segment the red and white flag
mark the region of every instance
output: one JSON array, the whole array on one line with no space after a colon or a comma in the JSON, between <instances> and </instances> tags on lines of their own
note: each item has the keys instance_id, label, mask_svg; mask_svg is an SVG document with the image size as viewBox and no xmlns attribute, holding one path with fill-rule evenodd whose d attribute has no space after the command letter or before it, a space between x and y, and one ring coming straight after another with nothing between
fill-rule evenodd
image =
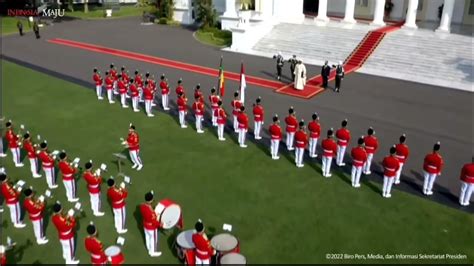
<instances>
[{"instance_id":1,"label":"red and white flag","mask_svg":"<svg viewBox=\"0 0 474 266\"><path fill-rule=\"evenodd\" d=\"M245 72L243 62L241 64L240 82L240 91L241 99L242 104L244 104L245 100L245 91L246 87Z\"/></svg>"}]
</instances>

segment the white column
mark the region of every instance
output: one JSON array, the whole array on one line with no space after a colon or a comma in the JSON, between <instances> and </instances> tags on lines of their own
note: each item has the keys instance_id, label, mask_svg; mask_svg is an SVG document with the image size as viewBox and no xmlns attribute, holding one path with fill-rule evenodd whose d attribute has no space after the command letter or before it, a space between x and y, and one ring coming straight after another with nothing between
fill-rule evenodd
<instances>
[{"instance_id":1,"label":"white column","mask_svg":"<svg viewBox=\"0 0 474 266\"><path fill-rule=\"evenodd\" d=\"M236 1L234 0L225 0L226 5L226 9L223 15L225 17L237 17L237 14L235 9L236 5Z\"/></svg>"},{"instance_id":2,"label":"white column","mask_svg":"<svg viewBox=\"0 0 474 266\"><path fill-rule=\"evenodd\" d=\"M404 22L403 28L409 28L416 29L417 27L416 23L416 19L418 4L419 0L409 0L408 6L405 23Z\"/></svg>"},{"instance_id":3,"label":"white column","mask_svg":"<svg viewBox=\"0 0 474 266\"><path fill-rule=\"evenodd\" d=\"M345 16L343 20L343 22L348 23L356 23L356 21L354 18L355 0L346 0L345 11Z\"/></svg>"},{"instance_id":4,"label":"white column","mask_svg":"<svg viewBox=\"0 0 474 266\"><path fill-rule=\"evenodd\" d=\"M316 18L317 21L322 21L326 22L330 20L329 19L327 16L327 0L319 0L318 14Z\"/></svg>"},{"instance_id":5,"label":"white column","mask_svg":"<svg viewBox=\"0 0 474 266\"><path fill-rule=\"evenodd\" d=\"M436 32L445 32L449 33L450 31L450 27L452 19L455 1L453 0L444 0L444 4L440 25Z\"/></svg>"},{"instance_id":6,"label":"white column","mask_svg":"<svg viewBox=\"0 0 474 266\"><path fill-rule=\"evenodd\" d=\"M369 25L384 26L385 24L383 20L384 16L384 12L385 0L375 0L374 18L373 19L372 23Z\"/></svg>"}]
</instances>

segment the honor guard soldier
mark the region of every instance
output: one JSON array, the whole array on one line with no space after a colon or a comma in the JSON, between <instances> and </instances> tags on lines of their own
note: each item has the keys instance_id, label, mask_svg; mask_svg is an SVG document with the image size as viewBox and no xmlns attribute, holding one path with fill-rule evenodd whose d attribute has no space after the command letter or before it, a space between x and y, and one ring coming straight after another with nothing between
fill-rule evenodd
<instances>
[{"instance_id":1,"label":"honor guard soldier","mask_svg":"<svg viewBox=\"0 0 474 266\"><path fill-rule=\"evenodd\" d=\"M331 127L331 129L327 131L327 138L322 141L321 145L323 150L322 163L322 175L325 177L331 177L332 175L330 169L331 171L331 165L333 157L336 156L338 151L336 142L333 138L333 130Z\"/></svg>"},{"instance_id":2,"label":"honor guard soldier","mask_svg":"<svg viewBox=\"0 0 474 266\"><path fill-rule=\"evenodd\" d=\"M124 144L128 147L131 160L134 164L131 169L133 169L137 168L137 171L139 171L143 168L143 164L141 159L139 155L140 148L139 143L139 136L137 132L135 130L135 126L131 124L130 123L129 132L127 138Z\"/></svg>"},{"instance_id":3,"label":"honor guard soldier","mask_svg":"<svg viewBox=\"0 0 474 266\"><path fill-rule=\"evenodd\" d=\"M156 106L155 101L154 103L155 98L156 88L156 84L153 78L154 77L150 77L150 73L148 72L146 72L145 77L145 82L148 82L149 87L150 85L151 90L153 93L153 98L151 104L152 107Z\"/></svg>"},{"instance_id":4,"label":"honor guard soldier","mask_svg":"<svg viewBox=\"0 0 474 266\"><path fill-rule=\"evenodd\" d=\"M113 96L114 88L114 82L113 78L110 74L109 72L105 72L105 80L107 95L109 103L111 104L115 103Z\"/></svg>"},{"instance_id":5,"label":"honor guard soldier","mask_svg":"<svg viewBox=\"0 0 474 266\"><path fill-rule=\"evenodd\" d=\"M185 90L182 83L182 81L183 83L182 78L180 78L177 83L178 83L178 84L175 90L177 96L179 96L180 93L184 95L185 95Z\"/></svg>"},{"instance_id":6,"label":"honor guard soldier","mask_svg":"<svg viewBox=\"0 0 474 266\"><path fill-rule=\"evenodd\" d=\"M204 113L204 105L202 96L196 95L195 93L195 101L192 106L195 116L196 126L197 133L204 133L202 126L202 124Z\"/></svg>"},{"instance_id":7,"label":"honor guard soldier","mask_svg":"<svg viewBox=\"0 0 474 266\"><path fill-rule=\"evenodd\" d=\"M204 98L203 94L201 90L201 85L199 84L197 84L194 91L194 98L196 98L196 96L200 98L199 99L203 102L204 102Z\"/></svg>"},{"instance_id":8,"label":"honor guard soldier","mask_svg":"<svg viewBox=\"0 0 474 266\"><path fill-rule=\"evenodd\" d=\"M118 94L119 94L117 90L117 86L118 76L117 70L115 68L114 64L112 64L111 63L109 72L113 80L113 93L117 95Z\"/></svg>"},{"instance_id":9,"label":"honor guard soldier","mask_svg":"<svg viewBox=\"0 0 474 266\"><path fill-rule=\"evenodd\" d=\"M85 239L85 249L90 253L91 257L91 264L94 265L103 265L107 264L107 256L105 255L102 242L97 238L98 234L97 230L93 222L89 222L91 223L87 226L87 231L88 235Z\"/></svg>"},{"instance_id":10,"label":"honor guard soldier","mask_svg":"<svg viewBox=\"0 0 474 266\"><path fill-rule=\"evenodd\" d=\"M123 81L124 79L125 84L128 84L130 79L130 78L128 74L128 70L127 72L125 66L122 66L121 69L121 73L120 73L122 76Z\"/></svg>"},{"instance_id":11,"label":"honor guard soldier","mask_svg":"<svg viewBox=\"0 0 474 266\"><path fill-rule=\"evenodd\" d=\"M152 104L154 96L152 88L148 81L145 81L145 86L143 90L143 94L145 101L145 110L147 114L148 117L154 117L154 114L152 114Z\"/></svg>"},{"instance_id":12,"label":"honor guard soldier","mask_svg":"<svg viewBox=\"0 0 474 266\"><path fill-rule=\"evenodd\" d=\"M28 158L30 163L30 168L33 178L40 178L38 163L37 152L36 147L37 145L32 143L30 134L29 133L25 133L23 137L23 147L27 153Z\"/></svg>"},{"instance_id":13,"label":"honor guard soldier","mask_svg":"<svg viewBox=\"0 0 474 266\"><path fill-rule=\"evenodd\" d=\"M395 156L396 150L395 146L394 146L390 148L390 155L384 158L382 164L384 171L382 196L386 198L390 198L391 196L391 188L393 184L395 177L397 170L398 172L399 166L399 162L397 158Z\"/></svg>"},{"instance_id":14,"label":"honor guard soldier","mask_svg":"<svg viewBox=\"0 0 474 266\"><path fill-rule=\"evenodd\" d=\"M217 127L217 118L215 115L215 113L218 108L218 102L220 101L220 97L216 94L216 90L214 86L211 90L211 94L209 97L210 104L211 106L212 124L212 125Z\"/></svg>"},{"instance_id":15,"label":"honor guard soldier","mask_svg":"<svg viewBox=\"0 0 474 266\"><path fill-rule=\"evenodd\" d=\"M346 148L349 142L351 137L350 132L346 127L347 127L347 119L344 119L341 124L341 128L336 131L337 143L338 146L336 164L339 166L345 166L344 159Z\"/></svg>"},{"instance_id":16,"label":"honor guard soldier","mask_svg":"<svg viewBox=\"0 0 474 266\"><path fill-rule=\"evenodd\" d=\"M132 100L132 107L134 112L139 112L139 96L140 94L137 86L134 82L134 80L133 78L129 80L129 88Z\"/></svg>"},{"instance_id":17,"label":"honor guard soldier","mask_svg":"<svg viewBox=\"0 0 474 266\"><path fill-rule=\"evenodd\" d=\"M224 130L225 124L227 120L227 115L225 111L222 107L222 101L219 101L218 104L218 108L216 111L217 120L218 128L217 127L218 138L220 141L224 141L226 140L224 137Z\"/></svg>"},{"instance_id":18,"label":"honor guard soldier","mask_svg":"<svg viewBox=\"0 0 474 266\"><path fill-rule=\"evenodd\" d=\"M24 205L26 212L28 212L30 221L32 222L34 231L35 238L38 245L44 245L50 241L45 237L43 225L43 219L44 215L45 205L44 201L39 199L35 199L34 194L31 188L27 188L23 192L25 196Z\"/></svg>"},{"instance_id":19,"label":"honor guard soldier","mask_svg":"<svg viewBox=\"0 0 474 266\"><path fill-rule=\"evenodd\" d=\"M303 161L303 157L305 149L308 143L308 136L306 132L305 131L305 124L303 119L299 123L299 129L295 134L296 149L295 152L295 163L298 168L300 168L304 166Z\"/></svg>"},{"instance_id":20,"label":"honor guard soldier","mask_svg":"<svg viewBox=\"0 0 474 266\"><path fill-rule=\"evenodd\" d=\"M371 127L370 127L367 132L368 135L364 137L364 139L365 149L367 153L367 160L363 167L363 172L366 176L371 174L371 165L373 158L374 155L378 148L378 141L376 137L374 136L375 132L373 128ZM394 184L397 184L396 180Z\"/></svg>"},{"instance_id":21,"label":"honor guard soldier","mask_svg":"<svg viewBox=\"0 0 474 266\"><path fill-rule=\"evenodd\" d=\"M169 95L170 91L169 86L164 74L162 74L160 83L159 87L160 86L162 97L162 106L165 111L166 111L170 110L169 105Z\"/></svg>"},{"instance_id":22,"label":"honor guard soldier","mask_svg":"<svg viewBox=\"0 0 474 266\"><path fill-rule=\"evenodd\" d=\"M295 69L298 62L297 57L296 59L296 55L292 55L294 56L287 61L290 63L290 68L292 80L294 83L295 79Z\"/></svg>"},{"instance_id":23,"label":"honor guard soldier","mask_svg":"<svg viewBox=\"0 0 474 266\"><path fill-rule=\"evenodd\" d=\"M424 174L424 178L423 193L426 195L433 195L432 189L437 176L441 175L442 168L444 163L442 158L439 153L440 147L440 142L437 142L433 148L433 152L426 155L424 159L423 169Z\"/></svg>"},{"instance_id":24,"label":"honor guard soldier","mask_svg":"<svg viewBox=\"0 0 474 266\"><path fill-rule=\"evenodd\" d=\"M157 246L159 241L158 238L158 230L161 226L160 221L160 217L156 213L152 206L154 196L152 191L145 194L145 203L140 204L140 210L142 217L143 224L146 242L146 246L149 254L152 257L157 257L161 255L161 252L157 251Z\"/></svg>"},{"instance_id":25,"label":"honor guard soldier","mask_svg":"<svg viewBox=\"0 0 474 266\"><path fill-rule=\"evenodd\" d=\"M76 197L76 193L75 176L78 172L77 168L73 167L67 160L67 156L65 152L61 152L59 155L60 162L59 163L59 168L62 174L64 186L65 186L67 198L69 202L76 202L80 199Z\"/></svg>"},{"instance_id":26,"label":"honor guard soldier","mask_svg":"<svg viewBox=\"0 0 474 266\"><path fill-rule=\"evenodd\" d=\"M294 136L297 128L298 123L297 119L295 115L294 108L290 107L289 111L289 115L285 118L286 128L286 145L288 150L290 151L294 150L293 144L294 140Z\"/></svg>"},{"instance_id":27,"label":"honor guard soldier","mask_svg":"<svg viewBox=\"0 0 474 266\"><path fill-rule=\"evenodd\" d=\"M395 184L399 184L400 182L401 173L404 165L409 155L409 149L407 145L405 143L406 139L406 135L404 133L399 139L399 144L396 145L396 155L395 155L399 161L399 170L398 170L396 175Z\"/></svg>"},{"instance_id":28,"label":"honor guard soldier","mask_svg":"<svg viewBox=\"0 0 474 266\"><path fill-rule=\"evenodd\" d=\"M21 157L20 149L20 145L21 143L19 139L20 136L14 133L13 129L13 125L11 121L7 121L6 124L7 132L6 130L5 138L8 143L8 146L11 152L13 157L13 161L16 167L22 167L25 165L21 162L20 155Z\"/></svg>"},{"instance_id":29,"label":"honor guard soldier","mask_svg":"<svg viewBox=\"0 0 474 266\"><path fill-rule=\"evenodd\" d=\"M185 97L183 92L180 92L178 95L177 104L178 108L179 120L181 128L187 128L185 118L187 111L187 98Z\"/></svg>"},{"instance_id":30,"label":"honor guard soldier","mask_svg":"<svg viewBox=\"0 0 474 266\"><path fill-rule=\"evenodd\" d=\"M279 50L278 54L273 56L274 59L276 59L277 77L278 80L281 80L282 70L282 69L284 65L284 59L280 51Z\"/></svg>"},{"instance_id":31,"label":"honor guard soldier","mask_svg":"<svg viewBox=\"0 0 474 266\"><path fill-rule=\"evenodd\" d=\"M137 69L134 73L135 74L134 79L138 89L140 93L140 97L139 102L144 102L143 93L143 78Z\"/></svg>"},{"instance_id":32,"label":"honor guard soldier","mask_svg":"<svg viewBox=\"0 0 474 266\"><path fill-rule=\"evenodd\" d=\"M465 206L469 206L472 193L474 190L474 163L471 162L464 165L461 171L461 175L460 177L462 185L461 186L461 190L459 198L459 201L460 205Z\"/></svg>"},{"instance_id":33,"label":"honor guard soldier","mask_svg":"<svg viewBox=\"0 0 474 266\"><path fill-rule=\"evenodd\" d=\"M112 206L114 217L114 223L117 233L122 234L127 232L126 225L126 203L125 201L128 195L128 193L125 187L125 183L121 183L120 187L116 186L114 179L111 178L107 180L108 190L107 195L110 202Z\"/></svg>"},{"instance_id":34,"label":"honor guard soldier","mask_svg":"<svg viewBox=\"0 0 474 266\"><path fill-rule=\"evenodd\" d=\"M231 105L233 109L232 113L233 115L233 124L234 132L238 133L238 124L237 117L240 111L240 107L243 106L243 105L240 99L239 98L239 92L237 91L235 92L234 93L234 100L232 100Z\"/></svg>"},{"instance_id":35,"label":"honor guard soldier","mask_svg":"<svg viewBox=\"0 0 474 266\"><path fill-rule=\"evenodd\" d=\"M63 212L62 205L58 202L53 206L54 213L52 217L52 221L56 228L57 229L60 241L62 247L63 257L65 260L65 264L79 264L79 260L75 260L75 240L76 220L74 216L69 213L66 216Z\"/></svg>"},{"instance_id":36,"label":"honor guard soldier","mask_svg":"<svg viewBox=\"0 0 474 266\"><path fill-rule=\"evenodd\" d=\"M364 147L364 138L363 136L358 139L358 146L353 148L351 152L352 160L353 161L351 175L352 186L356 188L360 187L360 179L362 171L363 166L365 165L368 159L368 153Z\"/></svg>"},{"instance_id":37,"label":"honor guard soldier","mask_svg":"<svg viewBox=\"0 0 474 266\"><path fill-rule=\"evenodd\" d=\"M253 109L254 121L254 136L256 140L258 140L262 139L260 133L261 135L261 129L262 125L264 122L264 109L262 105L261 104L261 97L259 96L256 100L256 104L255 104Z\"/></svg>"},{"instance_id":38,"label":"honor guard soldier","mask_svg":"<svg viewBox=\"0 0 474 266\"><path fill-rule=\"evenodd\" d=\"M205 232L203 223L199 220L195 225L195 232L192 236L192 241L195 247L195 265L210 265L211 257L217 253L212 247L210 241L207 236Z\"/></svg>"},{"instance_id":39,"label":"honor guard soldier","mask_svg":"<svg viewBox=\"0 0 474 266\"><path fill-rule=\"evenodd\" d=\"M344 69L342 63L342 61L339 61L338 65L333 67L336 67L335 86L335 92L340 92L340 89L341 83L344 77Z\"/></svg>"},{"instance_id":40,"label":"honor guard soldier","mask_svg":"<svg viewBox=\"0 0 474 266\"><path fill-rule=\"evenodd\" d=\"M319 121L319 117L317 113L312 114L312 120L308 125L308 129L310 133L309 138L309 154L310 158L316 158L317 156L316 150L319 137L320 137L321 127Z\"/></svg>"},{"instance_id":41,"label":"honor guard soldier","mask_svg":"<svg viewBox=\"0 0 474 266\"><path fill-rule=\"evenodd\" d=\"M328 64L328 63L327 59L321 69L321 75L323 83L322 86L326 89L328 85L328 82L330 74L331 68Z\"/></svg>"},{"instance_id":42,"label":"honor guard soldier","mask_svg":"<svg viewBox=\"0 0 474 266\"><path fill-rule=\"evenodd\" d=\"M269 132L271 136L271 145L270 149L272 158L274 160L278 160L279 158L278 154L279 148L279 144L282 138L282 132L281 128L279 124L279 120L278 115L275 114L275 115L272 120L273 120L273 124L269 126Z\"/></svg>"},{"instance_id":43,"label":"honor guard soldier","mask_svg":"<svg viewBox=\"0 0 474 266\"><path fill-rule=\"evenodd\" d=\"M126 102L128 90L128 84L121 74L119 74L117 83L118 89L120 96L122 108L128 108L128 106Z\"/></svg>"},{"instance_id":44,"label":"honor guard soldier","mask_svg":"<svg viewBox=\"0 0 474 266\"><path fill-rule=\"evenodd\" d=\"M44 172L45 172L46 179L49 189L54 189L58 187L56 183L55 174L55 165L54 167L55 159L55 155L50 155L47 149L47 142L45 141L40 144L41 151L37 154L42 163L42 167Z\"/></svg>"},{"instance_id":45,"label":"honor guard soldier","mask_svg":"<svg viewBox=\"0 0 474 266\"><path fill-rule=\"evenodd\" d=\"M93 174L92 169L93 164L90 160L89 162L85 163L85 170L83 174L84 179L86 182L90 197L91 207L94 216L103 216L105 213L100 211L101 205L101 201L100 197L102 178L100 175L100 169L97 169Z\"/></svg>"},{"instance_id":46,"label":"honor guard soldier","mask_svg":"<svg viewBox=\"0 0 474 266\"><path fill-rule=\"evenodd\" d=\"M93 71L93 80L95 84L96 92L96 94L99 100L103 100L102 94L102 90L103 80L101 76L100 77L100 72L96 69L98 68L94 68Z\"/></svg>"},{"instance_id":47,"label":"honor guard soldier","mask_svg":"<svg viewBox=\"0 0 474 266\"><path fill-rule=\"evenodd\" d=\"M10 215L11 221L15 228L23 228L27 225L21 220L21 210L19 202L20 198L20 191L14 188L14 186L9 183L7 175L4 173L0 173L1 193L10 211Z\"/></svg>"},{"instance_id":48,"label":"honor guard soldier","mask_svg":"<svg viewBox=\"0 0 474 266\"><path fill-rule=\"evenodd\" d=\"M246 148L247 146L245 143L246 134L248 130L248 117L245 113L245 107L243 106L241 106L239 114L237 118L238 119L239 127L239 134L238 138L239 144L241 148Z\"/></svg>"}]
</instances>

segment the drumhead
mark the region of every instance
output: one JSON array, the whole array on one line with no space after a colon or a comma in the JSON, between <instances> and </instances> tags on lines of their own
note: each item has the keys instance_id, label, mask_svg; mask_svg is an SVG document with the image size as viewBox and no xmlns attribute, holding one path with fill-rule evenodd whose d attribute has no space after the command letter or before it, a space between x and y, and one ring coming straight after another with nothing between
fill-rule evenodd
<instances>
[{"instance_id":1,"label":"drumhead","mask_svg":"<svg viewBox=\"0 0 474 266\"><path fill-rule=\"evenodd\" d=\"M178 245L182 248L187 249L191 249L195 248L195 246L192 240L192 236L195 232L195 230L186 230L188 231L184 231L179 234L178 235L176 241Z\"/></svg>"},{"instance_id":2,"label":"drumhead","mask_svg":"<svg viewBox=\"0 0 474 266\"><path fill-rule=\"evenodd\" d=\"M232 235L228 233L223 233L215 236L211 239L211 243L212 247L218 251L224 252L229 251L230 251L236 248L238 244L238 242L237 238Z\"/></svg>"},{"instance_id":3,"label":"drumhead","mask_svg":"<svg viewBox=\"0 0 474 266\"><path fill-rule=\"evenodd\" d=\"M165 229L169 229L174 227L178 222L180 218L181 214L181 210L179 206L175 204L169 206L164 209L161 215L161 221L163 224L163 228Z\"/></svg>"},{"instance_id":4,"label":"drumhead","mask_svg":"<svg viewBox=\"0 0 474 266\"><path fill-rule=\"evenodd\" d=\"M222 257L220 261L221 264L226 264L241 265L246 264L246 258L242 255L238 253L229 253L223 256Z\"/></svg>"},{"instance_id":5,"label":"drumhead","mask_svg":"<svg viewBox=\"0 0 474 266\"><path fill-rule=\"evenodd\" d=\"M116 246L111 246L107 248L106 248L104 252L107 257L111 257L116 255L120 253L121 252L120 247Z\"/></svg>"}]
</instances>

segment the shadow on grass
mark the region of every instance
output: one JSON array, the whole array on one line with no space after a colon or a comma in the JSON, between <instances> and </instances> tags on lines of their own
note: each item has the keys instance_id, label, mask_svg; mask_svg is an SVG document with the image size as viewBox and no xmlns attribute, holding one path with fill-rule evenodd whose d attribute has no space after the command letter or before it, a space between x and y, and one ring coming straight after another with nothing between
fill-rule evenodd
<instances>
[{"instance_id":1,"label":"shadow on grass","mask_svg":"<svg viewBox=\"0 0 474 266\"><path fill-rule=\"evenodd\" d=\"M18 246L16 245L10 250L9 250L6 252L7 256L8 265L13 264L17 264L22 260L25 253L25 250L29 247L33 246L33 242L29 239L27 239L25 244L23 245Z\"/></svg>"},{"instance_id":2,"label":"shadow on grass","mask_svg":"<svg viewBox=\"0 0 474 266\"><path fill-rule=\"evenodd\" d=\"M141 236L143 245L146 247L146 241L144 232L143 227L143 222L140 210L140 205L137 205L133 214L134 217L136 222L136 225Z\"/></svg>"}]
</instances>

